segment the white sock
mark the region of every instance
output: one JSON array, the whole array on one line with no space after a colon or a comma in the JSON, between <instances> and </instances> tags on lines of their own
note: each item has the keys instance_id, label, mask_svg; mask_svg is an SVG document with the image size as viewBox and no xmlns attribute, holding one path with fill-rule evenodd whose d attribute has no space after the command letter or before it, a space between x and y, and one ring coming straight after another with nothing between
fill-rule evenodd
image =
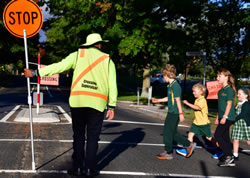
<instances>
[{"instance_id":1,"label":"white sock","mask_svg":"<svg viewBox=\"0 0 250 178\"><path fill-rule=\"evenodd\" d=\"M234 153L232 154L236 157L238 157L238 153Z\"/></svg>"}]
</instances>

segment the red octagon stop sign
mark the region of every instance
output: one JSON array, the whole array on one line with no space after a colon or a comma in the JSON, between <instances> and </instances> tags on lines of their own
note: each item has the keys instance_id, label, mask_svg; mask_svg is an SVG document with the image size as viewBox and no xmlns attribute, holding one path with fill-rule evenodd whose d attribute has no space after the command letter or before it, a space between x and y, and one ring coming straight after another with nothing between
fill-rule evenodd
<instances>
[{"instance_id":1,"label":"red octagon stop sign","mask_svg":"<svg viewBox=\"0 0 250 178\"><path fill-rule=\"evenodd\" d=\"M3 17L4 23L8 31L12 34L17 37L22 38L24 37L24 33L23 31L25 28L26 32L27 38L29 38L37 34L40 30L42 26L43 22L43 17L42 12L40 8L34 1L30 0L12 0L12 1L8 3L4 10Z\"/></svg>"}]
</instances>

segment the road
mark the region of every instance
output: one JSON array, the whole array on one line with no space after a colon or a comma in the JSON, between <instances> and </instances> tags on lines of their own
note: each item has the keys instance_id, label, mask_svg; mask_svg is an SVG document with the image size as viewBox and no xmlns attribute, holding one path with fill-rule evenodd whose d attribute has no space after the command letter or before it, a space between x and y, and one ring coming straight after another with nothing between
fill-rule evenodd
<instances>
[{"instance_id":1,"label":"road","mask_svg":"<svg viewBox=\"0 0 250 178\"><path fill-rule=\"evenodd\" d=\"M156 178L165 177L206 177L210 176L233 177L250 177L250 168L249 164L250 152L246 144L242 144L242 149L246 150L240 153L240 161L236 162L236 167L221 168L216 165L218 161L211 158L211 149L206 150L201 139L193 155L187 159L174 153L174 158L172 161L155 159L155 155L163 151L162 136L162 130L164 121L160 119L153 114L137 108L130 107L128 103L119 102L115 112L115 119L112 121L105 121L103 126L99 144L98 161L98 169L101 170L99 178L148 177L152 177ZM49 123L41 124L33 124L34 132L34 143L36 171L31 170L30 132L28 123L24 123L4 122L0 122L0 177L59 177L57 178L71 177L66 174L66 170L71 166L72 144L72 135L71 124L53 124ZM25 85L21 86L12 86L6 89L0 89L0 119L4 118L16 105L25 105L27 102L27 93ZM69 91L63 87L49 87L49 93L44 87L44 103L51 105L60 105L69 114L69 108L67 104ZM179 126L179 130L183 135L187 135L188 128Z\"/></svg>"}]
</instances>

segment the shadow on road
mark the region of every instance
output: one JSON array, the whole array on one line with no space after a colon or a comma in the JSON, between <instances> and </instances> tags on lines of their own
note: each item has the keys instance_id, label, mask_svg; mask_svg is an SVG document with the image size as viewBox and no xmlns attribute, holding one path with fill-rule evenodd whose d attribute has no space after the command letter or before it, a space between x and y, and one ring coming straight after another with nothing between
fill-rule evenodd
<instances>
[{"instance_id":1,"label":"shadow on road","mask_svg":"<svg viewBox=\"0 0 250 178\"><path fill-rule=\"evenodd\" d=\"M133 148L137 146L137 144L141 142L143 139L145 135L145 133L142 128L136 128L131 130L119 132L105 133L101 133L107 135L112 135L121 134L120 136L113 140L111 144L110 144L99 153L97 157L98 163L98 169L101 170L104 168L113 160L123 152L129 148Z\"/></svg>"},{"instance_id":2,"label":"shadow on road","mask_svg":"<svg viewBox=\"0 0 250 178\"><path fill-rule=\"evenodd\" d=\"M36 170L38 170L44 167L55 160L69 152L73 149L73 147L69 149L58 155L46 162L36 168Z\"/></svg>"}]
</instances>

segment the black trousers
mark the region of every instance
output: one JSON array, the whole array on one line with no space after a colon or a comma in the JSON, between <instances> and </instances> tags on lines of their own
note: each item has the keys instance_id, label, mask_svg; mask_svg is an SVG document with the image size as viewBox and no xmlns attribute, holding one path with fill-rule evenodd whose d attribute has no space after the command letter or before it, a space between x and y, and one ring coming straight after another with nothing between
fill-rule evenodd
<instances>
[{"instance_id":1,"label":"black trousers","mask_svg":"<svg viewBox=\"0 0 250 178\"><path fill-rule=\"evenodd\" d=\"M98 143L104 117L104 112L101 112L91 108L71 108L72 119L73 137L73 166L77 168L83 168L84 166L89 169L96 169L97 159L96 161L96 156L98 148ZM86 152L85 149L85 140L87 141L86 144ZM85 131L86 133L87 139L85 139Z\"/></svg>"},{"instance_id":2,"label":"black trousers","mask_svg":"<svg viewBox=\"0 0 250 178\"><path fill-rule=\"evenodd\" d=\"M234 155L232 153L232 144L231 142L229 133L230 127L233 123L233 121L228 120L227 119L225 124L219 124L216 129L214 136L217 141L218 141L219 145L219 146L223 152L225 156L230 156Z\"/></svg>"}]
</instances>

